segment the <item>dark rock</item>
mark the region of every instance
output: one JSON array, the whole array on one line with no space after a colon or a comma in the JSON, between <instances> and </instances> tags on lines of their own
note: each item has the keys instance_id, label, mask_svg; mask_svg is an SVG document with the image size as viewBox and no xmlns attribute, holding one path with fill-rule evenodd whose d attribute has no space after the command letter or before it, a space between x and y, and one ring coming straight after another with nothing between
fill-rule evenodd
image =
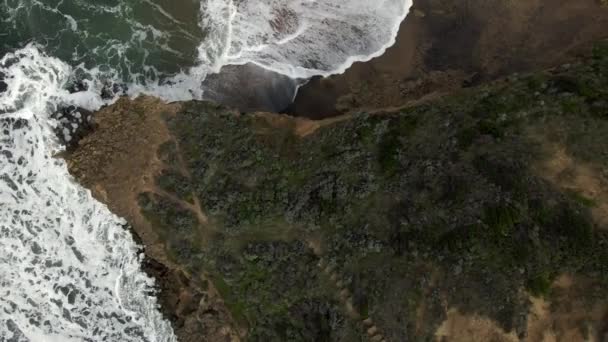
<instances>
[{"instance_id":1,"label":"dark rock","mask_svg":"<svg viewBox=\"0 0 608 342\"><path fill-rule=\"evenodd\" d=\"M101 93L100 95L103 100L109 100L113 99L115 95L110 86L104 86L101 91Z\"/></svg>"},{"instance_id":2,"label":"dark rock","mask_svg":"<svg viewBox=\"0 0 608 342\"><path fill-rule=\"evenodd\" d=\"M82 80L72 81L71 83L68 87L68 91L71 93L75 93L85 91L89 90L88 89L88 84Z\"/></svg>"},{"instance_id":3,"label":"dark rock","mask_svg":"<svg viewBox=\"0 0 608 342\"><path fill-rule=\"evenodd\" d=\"M0 93L5 92L8 88L8 86L6 82L4 82L5 76L5 74L1 72L0 73Z\"/></svg>"},{"instance_id":4,"label":"dark rock","mask_svg":"<svg viewBox=\"0 0 608 342\"><path fill-rule=\"evenodd\" d=\"M106 100L110 100L112 99L116 96L125 96L128 90L128 86L126 84L112 83L107 83L102 89L100 95L102 99Z\"/></svg>"},{"instance_id":5,"label":"dark rock","mask_svg":"<svg viewBox=\"0 0 608 342\"><path fill-rule=\"evenodd\" d=\"M128 90L128 86L125 84L119 84L115 83L112 85L112 89L115 94L126 95L126 94Z\"/></svg>"},{"instance_id":6,"label":"dark rock","mask_svg":"<svg viewBox=\"0 0 608 342\"><path fill-rule=\"evenodd\" d=\"M68 147L68 149L72 149L77 146L79 141L94 129L93 113L83 108L72 106L62 108L50 116L57 121L57 127L55 128L55 132L60 142Z\"/></svg>"},{"instance_id":7,"label":"dark rock","mask_svg":"<svg viewBox=\"0 0 608 342\"><path fill-rule=\"evenodd\" d=\"M15 64L19 62L19 58L13 57L15 58L10 58L6 59L3 63L0 63L0 67L4 68L8 68Z\"/></svg>"}]
</instances>

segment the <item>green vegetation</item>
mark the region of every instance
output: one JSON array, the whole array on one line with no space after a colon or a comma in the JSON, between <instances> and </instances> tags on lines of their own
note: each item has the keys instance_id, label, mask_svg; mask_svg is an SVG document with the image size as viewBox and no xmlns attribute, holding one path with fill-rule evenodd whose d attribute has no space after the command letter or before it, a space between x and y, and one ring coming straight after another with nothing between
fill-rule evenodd
<instances>
[{"instance_id":1,"label":"green vegetation","mask_svg":"<svg viewBox=\"0 0 608 342\"><path fill-rule=\"evenodd\" d=\"M541 296L546 297L550 294L552 279L547 273L535 276L528 281L527 286L528 289L534 296L541 297Z\"/></svg>"},{"instance_id":2,"label":"green vegetation","mask_svg":"<svg viewBox=\"0 0 608 342\"><path fill-rule=\"evenodd\" d=\"M595 207L599 204L593 199L589 198L578 192L574 191L569 191L568 194L573 200L577 202L586 207L591 208Z\"/></svg>"},{"instance_id":3,"label":"green vegetation","mask_svg":"<svg viewBox=\"0 0 608 342\"><path fill-rule=\"evenodd\" d=\"M488 316L508 330L523 333L529 302L520 290L551 299L553 279L565 272L594 279L603 290L608 280L608 236L589 213L598 203L551 182L535 167L549 158L545 145L561 145L572 158L606 169L608 158L603 150L608 144L608 47L601 45L588 60L550 72L514 77L496 84L480 87L399 113L359 114L352 119L326 126L303 138L295 136L290 125L271 125L262 117L242 115L202 102L191 102L168 123L175 142L161 146L158 156L169 164L182 159L189 175L165 169L157 178L159 188L191 203L196 196L210 222L201 226L169 196L142 194L139 201L143 212L169 242L170 254L191 270L208 272L237 320L248 327L250 341L356 341L366 338L360 322L349 319L333 285L317 265L321 257L333 268L350 292L359 315L372 318L391 340L402 341L420 337L430 338L445 315L444 301L464 312ZM423 302L426 316L416 327L417 310ZM312 252L309 241L318 241L321 253ZM210 237L204 244L201 236Z\"/></svg>"},{"instance_id":4,"label":"green vegetation","mask_svg":"<svg viewBox=\"0 0 608 342\"><path fill-rule=\"evenodd\" d=\"M503 205L494 206L486 208L484 217L484 221L488 226L492 233L495 234L495 239L499 241L512 235L514 229L519 222L521 218L517 208L506 204Z\"/></svg>"},{"instance_id":5,"label":"green vegetation","mask_svg":"<svg viewBox=\"0 0 608 342\"><path fill-rule=\"evenodd\" d=\"M191 183L187 176L184 175L179 172L172 169L166 169L162 170L161 174L157 177L156 182L159 188L170 193L175 194L179 198L187 201L192 203L192 196Z\"/></svg>"}]
</instances>

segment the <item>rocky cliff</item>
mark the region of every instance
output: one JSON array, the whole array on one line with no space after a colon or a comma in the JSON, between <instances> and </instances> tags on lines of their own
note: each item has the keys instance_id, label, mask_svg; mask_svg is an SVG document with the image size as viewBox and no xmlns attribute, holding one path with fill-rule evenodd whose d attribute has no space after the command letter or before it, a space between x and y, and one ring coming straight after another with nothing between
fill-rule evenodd
<instances>
[{"instance_id":1,"label":"rocky cliff","mask_svg":"<svg viewBox=\"0 0 608 342\"><path fill-rule=\"evenodd\" d=\"M126 218L145 246L148 271L158 279L162 307L181 341L394 341L427 340L470 341L540 341L548 337L563 341L606 340L608 329L608 45L600 42L589 55L554 69L510 77L391 110L369 110L318 121L267 113L244 114L206 102L163 104L153 98L125 99L94 114L94 128L66 157L73 175L116 213Z\"/></svg>"}]
</instances>

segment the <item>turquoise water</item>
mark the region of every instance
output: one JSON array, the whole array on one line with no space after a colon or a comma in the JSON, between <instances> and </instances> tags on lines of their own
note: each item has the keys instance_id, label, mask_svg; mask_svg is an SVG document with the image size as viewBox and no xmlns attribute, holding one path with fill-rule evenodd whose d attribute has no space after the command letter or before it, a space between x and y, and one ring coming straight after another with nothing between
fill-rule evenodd
<instances>
[{"instance_id":1,"label":"turquoise water","mask_svg":"<svg viewBox=\"0 0 608 342\"><path fill-rule=\"evenodd\" d=\"M103 72L114 73L125 82L141 82L145 79L157 80L167 75L171 75L196 64L198 47L203 39L203 32L200 26L200 0L194 0L1 0L0 5L0 13L7 13L0 18L0 57L8 51L24 47L27 43L35 42L41 45L46 53L59 58L73 66L82 65L87 69L98 68Z\"/></svg>"}]
</instances>

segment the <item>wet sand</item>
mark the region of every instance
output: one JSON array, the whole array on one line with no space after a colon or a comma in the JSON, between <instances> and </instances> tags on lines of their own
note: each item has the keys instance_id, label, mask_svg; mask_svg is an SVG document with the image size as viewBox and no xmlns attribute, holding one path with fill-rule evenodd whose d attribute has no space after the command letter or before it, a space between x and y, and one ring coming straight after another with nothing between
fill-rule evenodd
<instances>
[{"instance_id":1,"label":"wet sand","mask_svg":"<svg viewBox=\"0 0 608 342\"><path fill-rule=\"evenodd\" d=\"M588 49L592 42L608 37L608 6L597 0L528 0L524 1L482 0L473 1L453 0L416 0L409 15L402 24L395 45L388 49L385 54L368 62L355 64L343 74L325 78L315 78L301 88L295 100L285 111L291 115L319 119L338 115L351 111L400 106L431 94L465 87L513 73L552 66L567 62L574 54Z\"/></svg>"},{"instance_id":2,"label":"wet sand","mask_svg":"<svg viewBox=\"0 0 608 342\"><path fill-rule=\"evenodd\" d=\"M235 66L225 66L220 73L209 75L203 83L205 99L232 107L237 108L242 112L250 112L261 111L278 112L289 106L293 100L298 81L292 79L286 76L272 72L252 64Z\"/></svg>"}]
</instances>

